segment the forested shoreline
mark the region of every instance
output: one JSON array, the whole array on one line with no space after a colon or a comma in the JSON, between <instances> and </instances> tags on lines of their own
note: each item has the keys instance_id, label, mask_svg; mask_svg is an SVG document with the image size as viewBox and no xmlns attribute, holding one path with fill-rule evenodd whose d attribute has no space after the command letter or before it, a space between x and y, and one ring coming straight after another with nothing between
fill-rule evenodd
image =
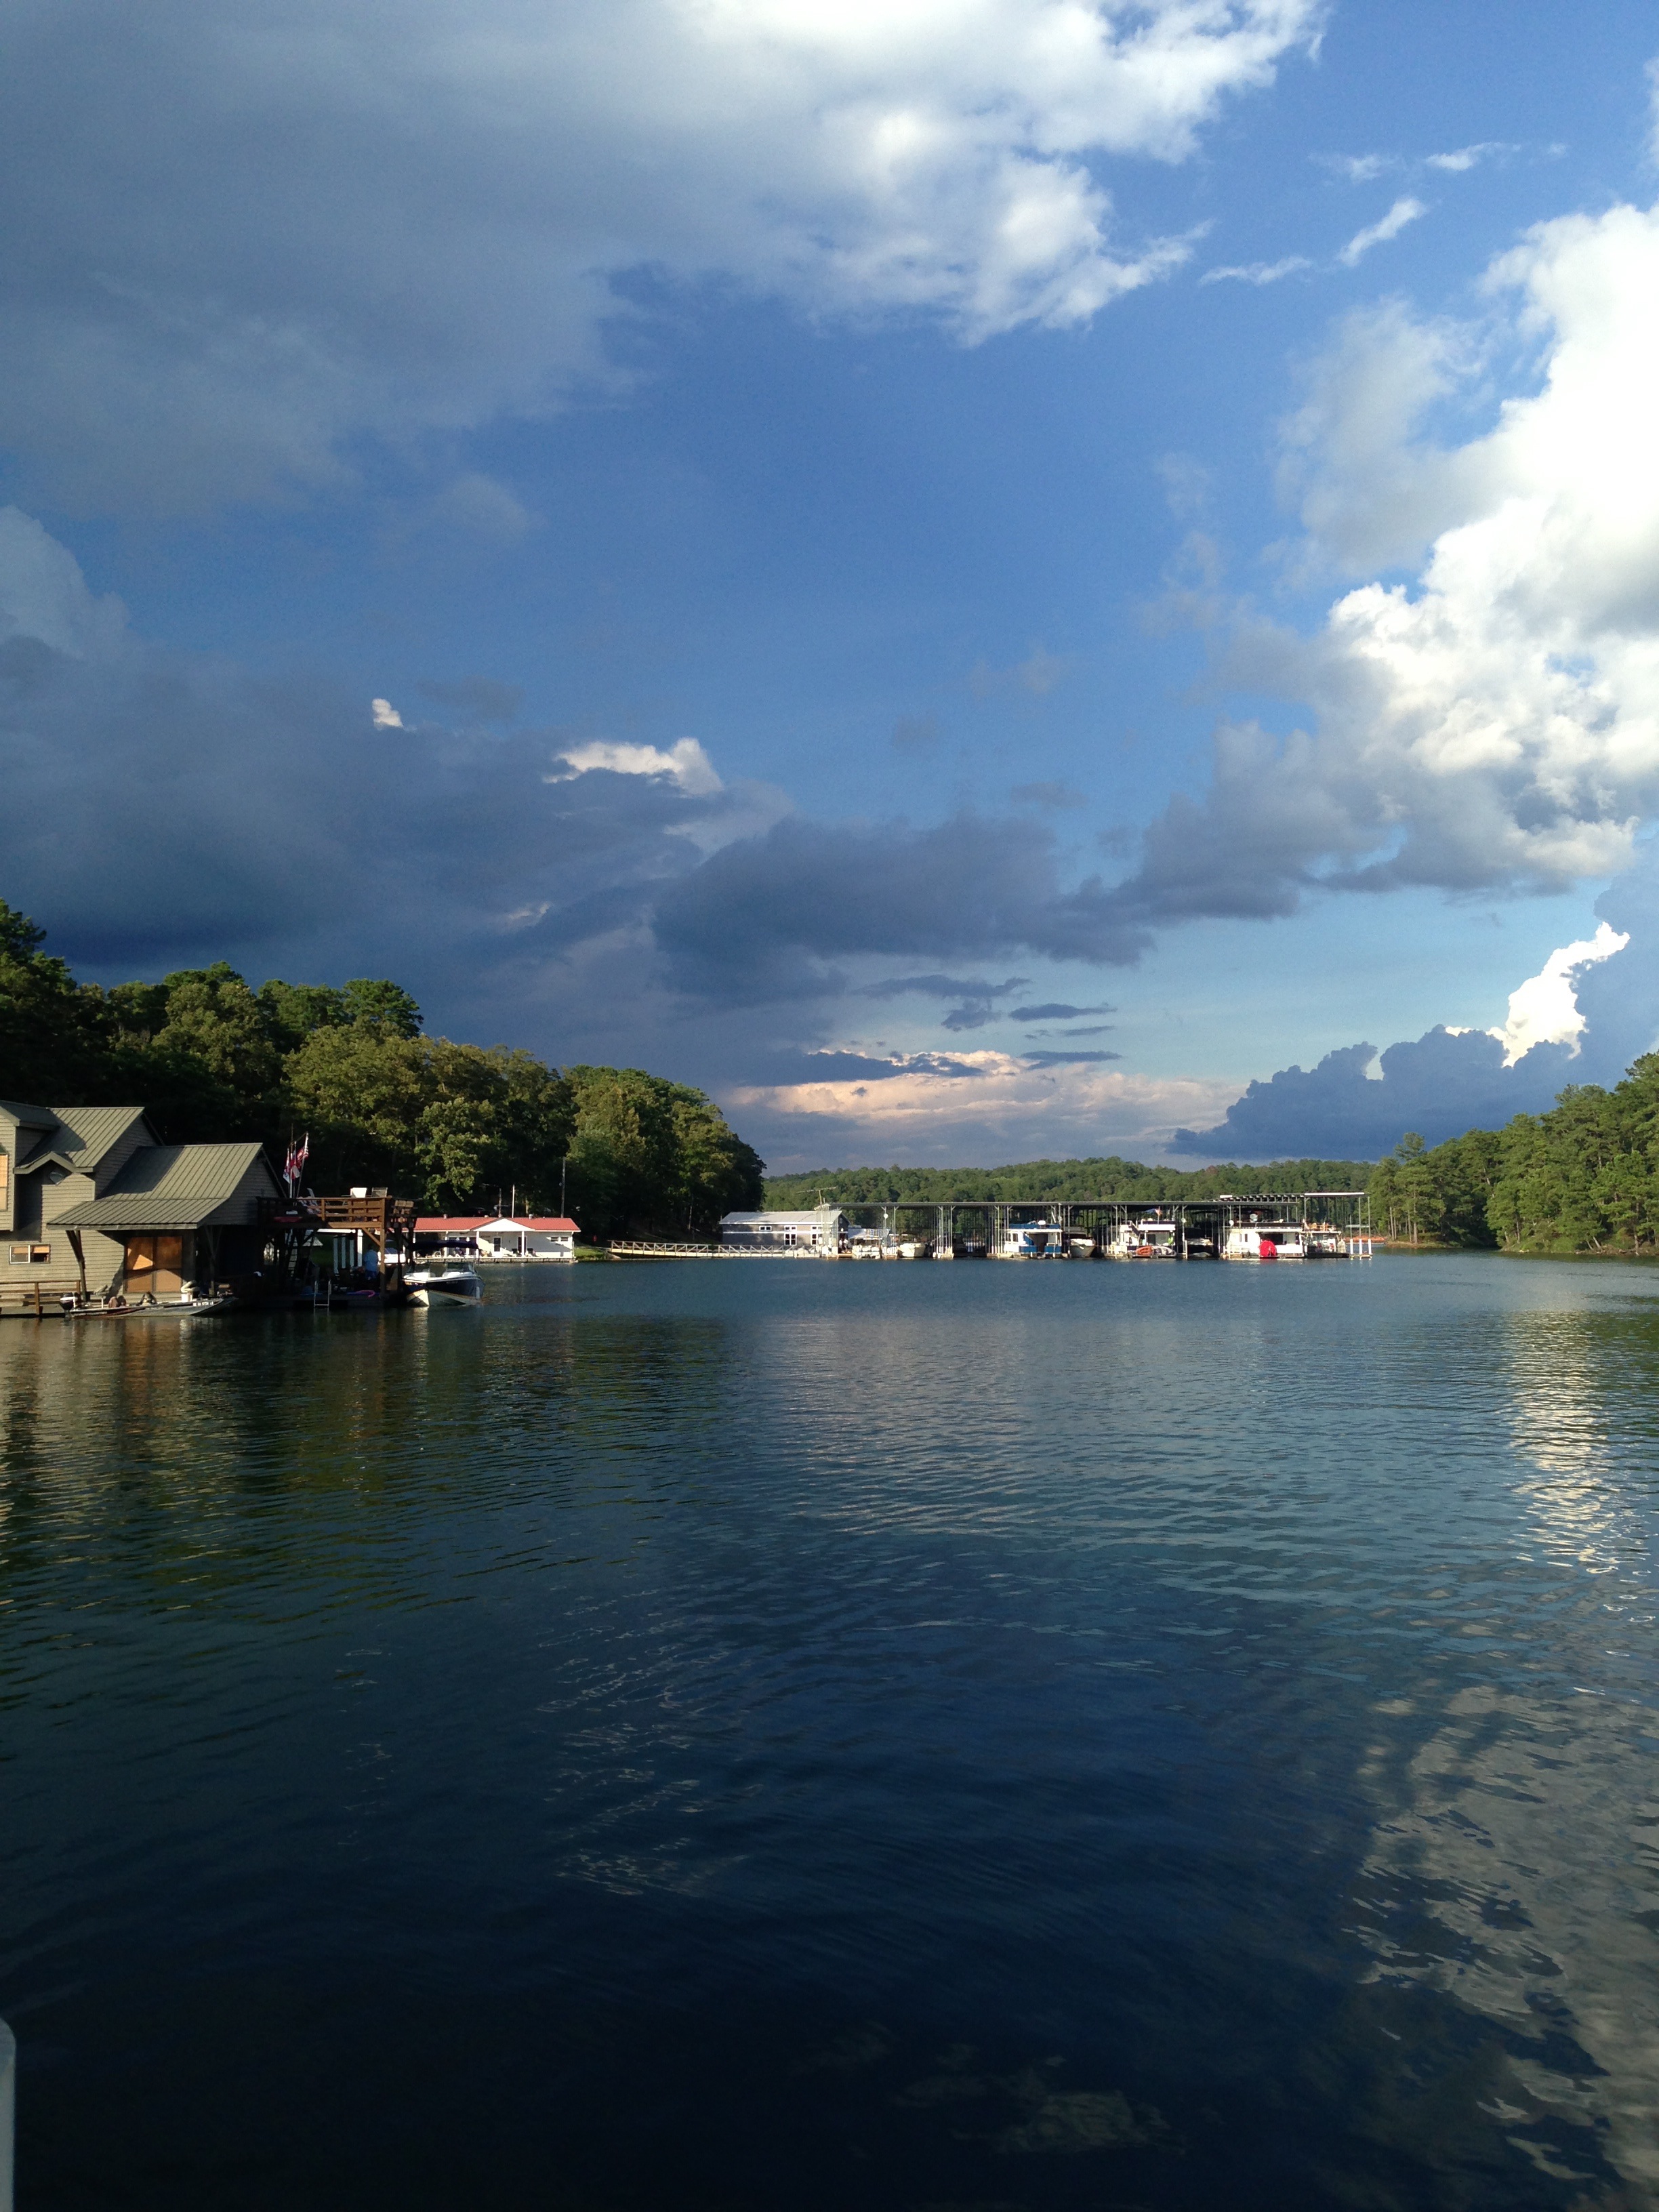
<instances>
[{"instance_id":1,"label":"forested shoreline","mask_svg":"<svg viewBox=\"0 0 1659 2212\"><path fill-rule=\"evenodd\" d=\"M1373 1217L1386 1234L1408 1243L1539 1253L1659 1254L1659 1053L1638 1059L1615 1087L1568 1086L1547 1113L1516 1115L1499 1131L1474 1130L1431 1149L1412 1133L1371 1171Z\"/></svg>"},{"instance_id":2,"label":"forested shoreline","mask_svg":"<svg viewBox=\"0 0 1659 2212\"><path fill-rule=\"evenodd\" d=\"M972 1200L1018 1202L1051 1198L1067 1202L1105 1196L1139 1200L1200 1199L1255 1191L1298 1194L1310 1189L1363 1189L1373 1170L1370 1162L1305 1159L1279 1161L1264 1167L1232 1164L1187 1171L1109 1157L1079 1159L1039 1160L984 1170L874 1168L821 1171L766 1178L766 1205L781 1209L808 1208L817 1204L932 1203Z\"/></svg>"},{"instance_id":3,"label":"forested shoreline","mask_svg":"<svg viewBox=\"0 0 1659 2212\"><path fill-rule=\"evenodd\" d=\"M76 981L65 963L43 951L44 932L0 900L0 1090L9 1097L44 1104L143 1104L164 1142L258 1139L279 1164L292 1139L310 1136L306 1183L321 1192L368 1182L413 1196L426 1212L495 1212L516 1194L520 1212L556 1211L563 1172L567 1203L586 1236L705 1233L727 1210L761 1204L763 1163L702 1092L636 1069L549 1066L521 1048L470 1045L426 1035L417 1002L394 981L360 978L338 988L269 981L254 988L226 963L106 988Z\"/></svg>"}]
</instances>

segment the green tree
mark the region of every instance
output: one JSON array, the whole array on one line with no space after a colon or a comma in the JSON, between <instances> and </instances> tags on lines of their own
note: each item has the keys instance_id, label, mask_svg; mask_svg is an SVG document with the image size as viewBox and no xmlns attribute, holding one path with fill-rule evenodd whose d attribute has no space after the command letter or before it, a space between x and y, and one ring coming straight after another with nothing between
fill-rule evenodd
<instances>
[{"instance_id":1,"label":"green tree","mask_svg":"<svg viewBox=\"0 0 1659 2212\"><path fill-rule=\"evenodd\" d=\"M100 993L76 985L65 963L40 951L46 933L26 917L0 900L0 1067L3 1067L4 1096L36 1103L64 1103L101 1097L106 1069L106 1013Z\"/></svg>"}]
</instances>

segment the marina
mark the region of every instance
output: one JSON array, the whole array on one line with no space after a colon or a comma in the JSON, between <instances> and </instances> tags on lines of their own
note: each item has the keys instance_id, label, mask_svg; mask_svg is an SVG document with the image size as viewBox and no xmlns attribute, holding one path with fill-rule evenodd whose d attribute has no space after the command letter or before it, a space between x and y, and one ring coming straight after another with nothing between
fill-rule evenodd
<instances>
[{"instance_id":1,"label":"marina","mask_svg":"<svg viewBox=\"0 0 1659 2212\"><path fill-rule=\"evenodd\" d=\"M820 1206L810 1212L736 1214L726 1217L719 1243L613 1240L609 1250L615 1259L703 1259L754 1258L902 1261L991 1258L1009 1261L1235 1261L1257 1263L1318 1259L1369 1259L1376 1248L1367 1192L1349 1189L1228 1195L1198 1200L1073 1200L899 1201Z\"/></svg>"}]
</instances>

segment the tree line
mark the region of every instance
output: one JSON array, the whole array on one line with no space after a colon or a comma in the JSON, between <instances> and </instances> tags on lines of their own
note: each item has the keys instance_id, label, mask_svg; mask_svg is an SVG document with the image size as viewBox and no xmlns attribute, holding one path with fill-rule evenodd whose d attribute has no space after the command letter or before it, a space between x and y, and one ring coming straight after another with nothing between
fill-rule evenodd
<instances>
[{"instance_id":1,"label":"tree line","mask_svg":"<svg viewBox=\"0 0 1659 2212\"><path fill-rule=\"evenodd\" d=\"M1638 1058L1615 1087L1568 1086L1547 1113L1516 1115L1499 1131L1474 1130L1431 1149L1412 1133L1371 1173L1372 1209L1379 1231L1403 1242L1536 1253L1600 1252L1632 1254L1659 1252L1659 1053Z\"/></svg>"},{"instance_id":2,"label":"tree line","mask_svg":"<svg viewBox=\"0 0 1659 2212\"><path fill-rule=\"evenodd\" d=\"M766 1179L766 1205L791 1211L824 1204L928 1203L974 1200L1021 1202L1048 1199L1068 1202L1097 1198L1157 1200L1267 1193L1298 1194L1310 1189L1364 1189L1373 1170L1370 1162L1313 1159L1283 1160L1264 1166L1231 1163L1191 1171L1146 1164L1111 1156L1082 1159L1039 1160L986 1170L872 1168L820 1171Z\"/></svg>"},{"instance_id":3,"label":"tree line","mask_svg":"<svg viewBox=\"0 0 1659 2212\"><path fill-rule=\"evenodd\" d=\"M521 1048L475 1046L427 1035L415 998L392 981L359 978L337 987L268 981L254 988L226 963L106 988L77 981L64 962L43 951L45 932L0 900L0 1059L5 1096L42 1104L142 1103L166 1142L258 1139L279 1164L292 1138L310 1135L306 1183L320 1192L368 1183L415 1197L425 1212L495 1213L516 1194L520 1211L550 1212L565 1199L586 1236L705 1234L726 1211L760 1205L764 1164L701 1091L638 1070L580 1065L556 1069Z\"/></svg>"}]
</instances>

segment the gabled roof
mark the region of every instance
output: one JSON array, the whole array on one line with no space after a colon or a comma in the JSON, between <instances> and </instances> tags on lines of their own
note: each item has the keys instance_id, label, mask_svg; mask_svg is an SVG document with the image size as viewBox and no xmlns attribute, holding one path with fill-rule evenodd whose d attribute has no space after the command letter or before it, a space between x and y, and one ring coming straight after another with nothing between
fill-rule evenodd
<instances>
[{"instance_id":1,"label":"gabled roof","mask_svg":"<svg viewBox=\"0 0 1659 2212\"><path fill-rule=\"evenodd\" d=\"M521 1231L574 1233L577 1231L578 1224L574 1220L562 1217L514 1217L508 1216L482 1221L477 1225L480 1230L503 1232Z\"/></svg>"},{"instance_id":2,"label":"gabled roof","mask_svg":"<svg viewBox=\"0 0 1659 2212\"><path fill-rule=\"evenodd\" d=\"M262 1162L270 1194L280 1188L257 1141L141 1147L125 1162L105 1194L58 1215L50 1225L116 1231L178 1231L200 1228L229 1204L251 1168Z\"/></svg>"},{"instance_id":3,"label":"gabled roof","mask_svg":"<svg viewBox=\"0 0 1659 2212\"><path fill-rule=\"evenodd\" d=\"M22 1125L32 1128L46 1130L55 1126L58 1117L51 1109L0 1097L0 1111Z\"/></svg>"},{"instance_id":4,"label":"gabled roof","mask_svg":"<svg viewBox=\"0 0 1659 2212\"><path fill-rule=\"evenodd\" d=\"M0 1101L0 1107L25 1127L42 1132L40 1140L17 1161L19 1173L32 1172L50 1164L76 1172L91 1172L118 1140L145 1117L138 1106L70 1106L49 1109Z\"/></svg>"},{"instance_id":5,"label":"gabled roof","mask_svg":"<svg viewBox=\"0 0 1659 2212\"><path fill-rule=\"evenodd\" d=\"M417 1217L414 1225L416 1234L469 1233L484 1225L488 1217Z\"/></svg>"}]
</instances>

